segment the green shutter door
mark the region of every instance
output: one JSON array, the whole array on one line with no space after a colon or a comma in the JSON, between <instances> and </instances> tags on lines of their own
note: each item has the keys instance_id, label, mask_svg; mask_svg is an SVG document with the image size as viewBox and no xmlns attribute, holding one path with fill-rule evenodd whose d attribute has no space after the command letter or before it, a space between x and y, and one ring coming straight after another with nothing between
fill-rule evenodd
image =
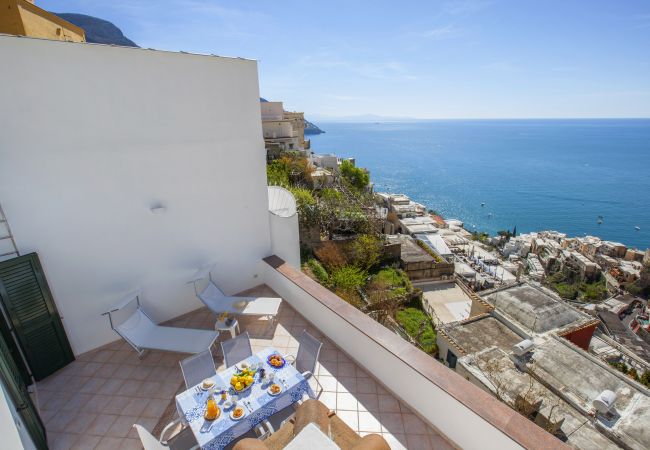
<instances>
[{"instance_id":1,"label":"green shutter door","mask_svg":"<svg viewBox=\"0 0 650 450\"><path fill-rule=\"evenodd\" d=\"M33 376L38 381L46 377L75 359L69 344L36 253L23 256L0 262L0 300L15 332Z\"/></svg>"},{"instance_id":2,"label":"green shutter door","mask_svg":"<svg viewBox=\"0 0 650 450\"><path fill-rule=\"evenodd\" d=\"M47 445L46 432L42 422L32 402L26 387L21 378L20 371L12 358L11 353L2 336L0 334L0 381L5 387L34 443L37 449L42 450L47 450Z\"/></svg>"}]
</instances>

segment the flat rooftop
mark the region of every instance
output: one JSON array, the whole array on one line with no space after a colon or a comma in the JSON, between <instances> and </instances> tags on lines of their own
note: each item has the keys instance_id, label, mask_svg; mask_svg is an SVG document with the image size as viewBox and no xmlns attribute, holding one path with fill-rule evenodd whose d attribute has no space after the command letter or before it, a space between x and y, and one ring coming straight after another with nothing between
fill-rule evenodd
<instances>
[{"instance_id":1,"label":"flat rooftop","mask_svg":"<svg viewBox=\"0 0 650 450\"><path fill-rule=\"evenodd\" d=\"M417 284L415 285L423 291L423 303L425 303L425 308L434 312L432 319L436 325L459 321L468 318L471 310L471 298L454 282L440 283Z\"/></svg>"},{"instance_id":2,"label":"flat rooftop","mask_svg":"<svg viewBox=\"0 0 650 450\"><path fill-rule=\"evenodd\" d=\"M629 379L620 373L593 358L568 343L560 341L561 338L550 338L543 344L538 346L534 352L535 365L534 371L541 379L558 389L566 396L586 410L592 409L592 400L605 390L610 390L616 393L615 410L620 417L611 424L602 423L605 427L617 433L630 448L646 449L650 447L650 402L649 391L641 385Z\"/></svg>"},{"instance_id":3,"label":"flat rooftop","mask_svg":"<svg viewBox=\"0 0 650 450\"><path fill-rule=\"evenodd\" d=\"M483 297L493 305L497 311L503 313L528 330L535 333L543 333L551 330L563 328L569 325L577 324L591 320L591 318L550 295L543 290L526 283L494 291Z\"/></svg>"},{"instance_id":4,"label":"flat rooftop","mask_svg":"<svg viewBox=\"0 0 650 450\"><path fill-rule=\"evenodd\" d=\"M564 419L560 428L561 434L565 436L566 442L573 447L584 450L611 450L621 448L596 429L588 419L577 409L526 373L518 370L510 359L508 353L500 348L492 347L473 355L469 355L459 359L459 366L480 381L489 390L494 391L495 384L501 387L500 396L507 403L513 407L517 396L530 390L529 400L541 400L540 414L555 422Z\"/></svg>"},{"instance_id":5,"label":"flat rooftop","mask_svg":"<svg viewBox=\"0 0 650 450\"><path fill-rule=\"evenodd\" d=\"M510 329L497 319L491 316L484 316L476 319L457 324L443 325L441 328L465 353L470 354L495 346L507 352L511 351L512 346L524 339Z\"/></svg>"},{"instance_id":6,"label":"flat rooftop","mask_svg":"<svg viewBox=\"0 0 650 450\"><path fill-rule=\"evenodd\" d=\"M401 259L406 263L433 262L434 258L416 244L414 240L406 236L399 236L397 237L391 237L387 240L391 242L397 242L401 243Z\"/></svg>"}]
</instances>

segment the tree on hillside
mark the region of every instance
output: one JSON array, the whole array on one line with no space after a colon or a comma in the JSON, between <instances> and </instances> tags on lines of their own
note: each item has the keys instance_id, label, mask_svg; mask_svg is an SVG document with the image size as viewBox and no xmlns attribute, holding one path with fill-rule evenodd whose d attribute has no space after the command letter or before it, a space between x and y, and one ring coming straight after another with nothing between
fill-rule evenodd
<instances>
[{"instance_id":1,"label":"tree on hillside","mask_svg":"<svg viewBox=\"0 0 650 450\"><path fill-rule=\"evenodd\" d=\"M348 160L344 160L341 164L340 168L340 172L343 178L349 183L357 189L361 190L366 188L368 186L370 179L368 172L364 169L355 167L353 163Z\"/></svg>"}]
</instances>

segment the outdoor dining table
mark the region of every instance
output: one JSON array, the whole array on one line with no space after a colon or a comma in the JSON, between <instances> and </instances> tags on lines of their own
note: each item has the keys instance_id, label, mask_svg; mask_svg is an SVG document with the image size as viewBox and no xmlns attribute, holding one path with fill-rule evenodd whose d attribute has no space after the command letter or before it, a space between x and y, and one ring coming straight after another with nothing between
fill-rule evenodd
<instances>
[{"instance_id":1,"label":"outdoor dining table","mask_svg":"<svg viewBox=\"0 0 650 450\"><path fill-rule=\"evenodd\" d=\"M287 362L282 368L276 369L267 362L268 355L281 354L274 348L268 347L246 359L216 374L212 378L215 382L215 398L222 411L219 417L214 422L208 432L200 432L201 428L205 422L204 415L207 405L207 392L198 389L194 386L176 396L176 404L180 419L190 427L201 449L206 450L213 450L222 449L237 438L245 434L261 422L278 412L302 399L304 393L313 398L314 394L306 378ZM270 395L267 390L271 383L262 383L256 373L255 380L250 389L238 394L238 405L243 406L246 412L243 418L234 421L230 416L230 410L225 410L219 394L221 388L227 389L231 388L230 379L243 362L253 365L261 362L267 374L271 373L275 374L274 382L280 385L283 389L281 393L275 396ZM230 400L234 390L230 389L228 398Z\"/></svg>"}]
</instances>

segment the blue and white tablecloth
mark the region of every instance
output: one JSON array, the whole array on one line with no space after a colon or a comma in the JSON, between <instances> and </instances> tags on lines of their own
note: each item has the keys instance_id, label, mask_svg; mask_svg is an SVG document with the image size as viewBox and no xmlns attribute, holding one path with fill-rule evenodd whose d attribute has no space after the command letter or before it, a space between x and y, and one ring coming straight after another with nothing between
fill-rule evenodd
<instances>
[{"instance_id":1,"label":"blue and white tablecloth","mask_svg":"<svg viewBox=\"0 0 650 450\"><path fill-rule=\"evenodd\" d=\"M204 422L203 416L206 409L207 392L197 394L195 386L176 396L176 402L178 413L182 420L190 426L198 443L203 450L213 450L222 449L235 439L243 435L264 420L301 399L305 393L313 398L314 394L305 378L293 366L288 363L281 369L275 369L266 362L269 355L279 353L276 349L269 347L244 360L248 365L262 362L267 373L275 372L275 382L284 387L282 392L276 396L271 396L267 391L269 384L262 384L257 375L251 389L239 395L239 403L246 411L245 417L236 421L230 418L230 410L224 410L220 397L216 397L222 411L220 416L213 424L209 432L201 434L200 429ZM213 376L216 384L215 393L222 388L230 388L229 380L237 369L233 366ZM253 410L252 414L245 405L243 401L250 402ZM282 380L286 383L287 387L283 386Z\"/></svg>"}]
</instances>

